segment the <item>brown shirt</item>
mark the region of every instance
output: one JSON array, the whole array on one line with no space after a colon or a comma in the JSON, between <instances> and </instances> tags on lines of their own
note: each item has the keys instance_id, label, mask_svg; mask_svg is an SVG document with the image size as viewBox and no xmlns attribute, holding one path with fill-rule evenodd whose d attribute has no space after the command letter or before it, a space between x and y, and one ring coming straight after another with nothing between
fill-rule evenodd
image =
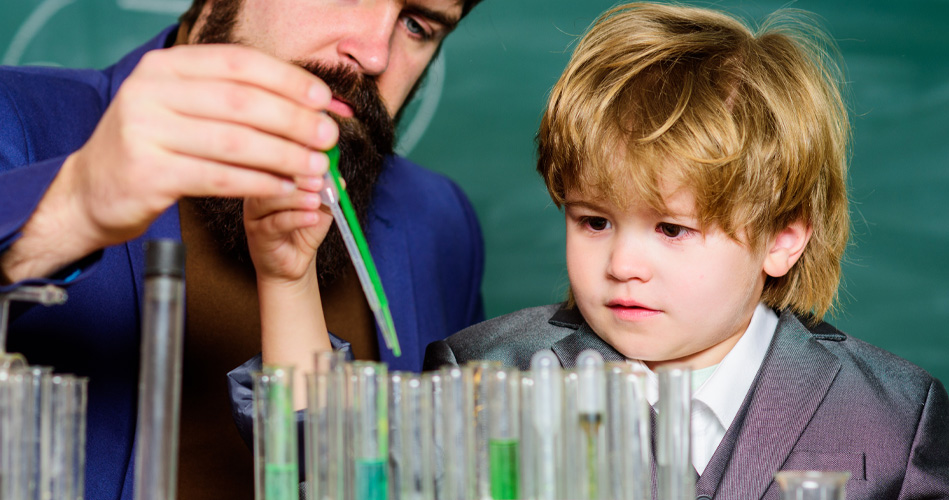
<instances>
[{"instance_id":1,"label":"brown shirt","mask_svg":"<svg viewBox=\"0 0 949 500\"><path fill-rule=\"evenodd\" d=\"M253 498L253 454L240 437L232 418L225 374L259 353L261 348L259 309L253 264L224 256L190 201L184 199L179 205L183 241L187 247L186 276L186 325L184 347L179 457L178 496L180 500L226 499L233 500ZM351 342L356 359L378 359L378 346L372 316L351 265L342 278L321 292L328 329L335 334Z\"/></svg>"}]
</instances>

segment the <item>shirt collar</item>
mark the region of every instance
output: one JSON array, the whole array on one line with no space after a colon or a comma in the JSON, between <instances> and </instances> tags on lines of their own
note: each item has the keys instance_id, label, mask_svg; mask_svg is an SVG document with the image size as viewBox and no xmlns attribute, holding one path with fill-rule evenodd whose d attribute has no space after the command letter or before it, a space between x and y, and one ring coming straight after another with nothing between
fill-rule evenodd
<instances>
[{"instance_id":1,"label":"shirt collar","mask_svg":"<svg viewBox=\"0 0 949 500\"><path fill-rule=\"evenodd\" d=\"M715 371L693 396L693 399L703 402L711 409L724 428L728 429L736 416L746 395L751 387L767 352L778 323L778 317L770 308L760 303L756 308L748 327L740 339L719 365Z\"/></svg>"}]
</instances>

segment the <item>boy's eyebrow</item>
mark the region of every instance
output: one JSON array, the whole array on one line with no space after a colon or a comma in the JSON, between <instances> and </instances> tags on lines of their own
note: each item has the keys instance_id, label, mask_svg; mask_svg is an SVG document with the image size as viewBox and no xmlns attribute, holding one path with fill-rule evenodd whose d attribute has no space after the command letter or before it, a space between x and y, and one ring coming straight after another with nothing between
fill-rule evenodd
<instances>
[{"instance_id":1,"label":"boy's eyebrow","mask_svg":"<svg viewBox=\"0 0 949 500\"><path fill-rule=\"evenodd\" d=\"M573 207L584 208L592 210L601 211L603 210L603 208L593 203L587 201L581 200L574 200L572 201L568 200L564 202L564 208L569 208Z\"/></svg>"}]
</instances>

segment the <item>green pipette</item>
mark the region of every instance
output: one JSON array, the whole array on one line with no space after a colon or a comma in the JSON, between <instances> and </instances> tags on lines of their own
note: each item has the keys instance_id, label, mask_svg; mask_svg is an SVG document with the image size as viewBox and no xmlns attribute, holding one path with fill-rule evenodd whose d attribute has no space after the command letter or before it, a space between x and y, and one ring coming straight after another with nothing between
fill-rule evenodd
<instances>
[{"instance_id":1,"label":"green pipette","mask_svg":"<svg viewBox=\"0 0 949 500\"><path fill-rule=\"evenodd\" d=\"M401 352L389 306L379 275L369 250L368 244L359 223L350 199L342 184L338 166L339 160L339 148L335 146L327 152L329 159L329 170L323 179L329 183L321 193L322 202L330 207L335 221L339 229L355 268L362 288L387 346L397 358Z\"/></svg>"}]
</instances>

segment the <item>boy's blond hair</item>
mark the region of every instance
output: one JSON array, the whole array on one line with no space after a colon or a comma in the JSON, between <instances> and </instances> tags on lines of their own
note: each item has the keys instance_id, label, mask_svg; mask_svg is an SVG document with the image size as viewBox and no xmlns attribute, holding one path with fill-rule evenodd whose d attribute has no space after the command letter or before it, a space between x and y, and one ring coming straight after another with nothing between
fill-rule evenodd
<instances>
[{"instance_id":1,"label":"boy's blond hair","mask_svg":"<svg viewBox=\"0 0 949 500\"><path fill-rule=\"evenodd\" d=\"M850 230L845 182L849 135L847 114L840 92L841 75L833 43L809 22L800 22L801 11L778 11L756 33L725 13L694 7L637 3L615 7L600 16L580 42L552 93L538 134L538 168L556 205L562 206L567 188L606 198L620 207L630 207L633 200L640 200L664 213L663 195L671 188L686 187L696 196L696 214L703 227L719 227L733 239L748 244L752 251L762 251L767 240L792 222L803 219L814 231L803 256L785 277L767 279L761 300L771 307L822 317L835 303L841 261Z\"/></svg>"}]
</instances>

